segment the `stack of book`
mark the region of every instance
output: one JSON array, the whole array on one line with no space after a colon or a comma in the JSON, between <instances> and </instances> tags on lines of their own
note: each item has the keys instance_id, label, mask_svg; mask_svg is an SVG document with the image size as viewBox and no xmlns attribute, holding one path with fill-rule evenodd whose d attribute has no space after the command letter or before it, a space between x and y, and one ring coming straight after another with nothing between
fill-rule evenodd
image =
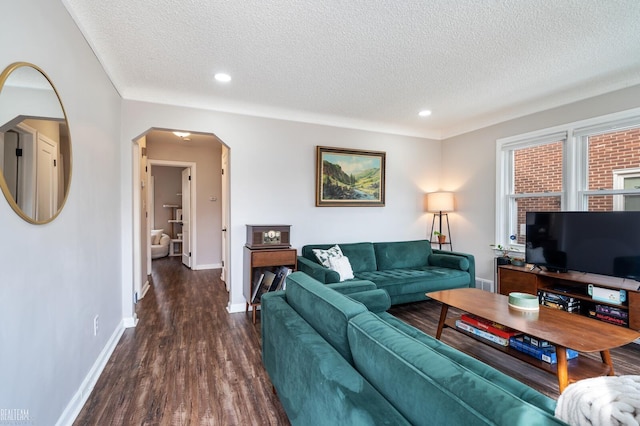
<instances>
[{"instance_id":1,"label":"stack of book","mask_svg":"<svg viewBox=\"0 0 640 426\"><path fill-rule=\"evenodd\" d=\"M590 317L598 319L602 321L617 325L622 326L628 327L629 323L628 317L628 313L626 310L612 306L596 304L594 309L590 309L588 313Z\"/></svg>"},{"instance_id":2,"label":"stack of book","mask_svg":"<svg viewBox=\"0 0 640 426\"><path fill-rule=\"evenodd\" d=\"M569 312L580 312L580 300L570 296L555 293L551 293L543 290L539 290L538 293L539 303L542 305L562 310Z\"/></svg>"},{"instance_id":3,"label":"stack of book","mask_svg":"<svg viewBox=\"0 0 640 426\"><path fill-rule=\"evenodd\" d=\"M460 319L456 321L456 327L497 344L503 346L508 346L511 337L521 334L521 333L508 327L471 314L463 314Z\"/></svg>"},{"instance_id":4,"label":"stack of book","mask_svg":"<svg viewBox=\"0 0 640 426\"><path fill-rule=\"evenodd\" d=\"M256 270L253 286L253 293L251 299L251 303L254 304L260 303L261 296L267 292L280 290L284 290L286 287L286 277L293 271L284 265L273 270L266 269L262 270Z\"/></svg>"},{"instance_id":5,"label":"stack of book","mask_svg":"<svg viewBox=\"0 0 640 426\"><path fill-rule=\"evenodd\" d=\"M537 359L550 364L556 364L557 362L556 348L548 342L526 335L514 336L509 339L509 346L514 349L527 354ZM566 349L567 353L567 360L575 358L579 355L577 351L570 349Z\"/></svg>"}]
</instances>

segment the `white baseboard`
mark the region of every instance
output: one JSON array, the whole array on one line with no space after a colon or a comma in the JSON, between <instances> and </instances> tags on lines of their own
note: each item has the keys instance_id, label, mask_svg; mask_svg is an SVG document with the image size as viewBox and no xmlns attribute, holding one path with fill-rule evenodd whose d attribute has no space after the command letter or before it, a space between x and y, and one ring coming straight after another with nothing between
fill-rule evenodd
<instances>
[{"instance_id":1,"label":"white baseboard","mask_svg":"<svg viewBox=\"0 0 640 426\"><path fill-rule=\"evenodd\" d=\"M246 304L244 303L238 303L234 304L229 304L227 307L227 311L230 313L234 313L245 312L246 310Z\"/></svg>"},{"instance_id":2,"label":"white baseboard","mask_svg":"<svg viewBox=\"0 0 640 426\"><path fill-rule=\"evenodd\" d=\"M122 323L124 327L125 328L131 328L136 327L138 320L137 314L134 313L132 317L123 318Z\"/></svg>"},{"instance_id":3,"label":"white baseboard","mask_svg":"<svg viewBox=\"0 0 640 426\"><path fill-rule=\"evenodd\" d=\"M221 263L217 263L215 264L209 264L197 265L193 267L193 270L201 270L216 269L220 269L222 268L222 264Z\"/></svg>"},{"instance_id":4,"label":"white baseboard","mask_svg":"<svg viewBox=\"0 0 640 426\"><path fill-rule=\"evenodd\" d=\"M111 336L77 391L69 403L56 423L56 426L72 426L87 400L96 384L109 359L116 347L125 329L125 320L122 320Z\"/></svg>"}]
</instances>

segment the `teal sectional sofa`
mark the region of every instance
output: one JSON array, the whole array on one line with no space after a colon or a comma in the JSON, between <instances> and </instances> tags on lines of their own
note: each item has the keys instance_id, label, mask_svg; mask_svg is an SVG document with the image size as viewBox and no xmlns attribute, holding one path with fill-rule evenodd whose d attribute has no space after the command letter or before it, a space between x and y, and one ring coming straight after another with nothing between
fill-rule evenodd
<instances>
[{"instance_id":1,"label":"teal sectional sofa","mask_svg":"<svg viewBox=\"0 0 640 426\"><path fill-rule=\"evenodd\" d=\"M263 363L291 423L295 425L536 425L566 424L553 416L556 402L522 383L408 325L386 312L391 303L388 294L371 283L360 280L353 289L346 283L328 286L301 272L295 272L288 277L285 291L268 293L263 296L261 322Z\"/></svg>"},{"instance_id":2,"label":"teal sectional sofa","mask_svg":"<svg viewBox=\"0 0 640 426\"><path fill-rule=\"evenodd\" d=\"M378 288L386 289L393 305L426 300L425 293L439 290L475 286L475 261L472 255L463 253L438 250L432 250L430 240L417 240L415 241L385 242L370 242L338 244L342 252L349 260L355 279L373 281ZM313 251L315 249L327 250L336 244L303 245L298 261L297 269L325 284L339 282L340 276L337 272L321 265Z\"/></svg>"}]
</instances>

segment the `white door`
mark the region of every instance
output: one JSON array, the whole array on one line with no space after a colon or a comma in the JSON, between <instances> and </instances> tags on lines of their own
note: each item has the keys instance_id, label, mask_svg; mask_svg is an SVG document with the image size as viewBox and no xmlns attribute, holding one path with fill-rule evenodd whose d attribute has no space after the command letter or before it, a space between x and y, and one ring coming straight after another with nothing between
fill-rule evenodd
<instances>
[{"instance_id":1,"label":"white door","mask_svg":"<svg viewBox=\"0 0 640 426\"><path fill-rule=\"evenodd\" d=\"M17 149L20 148L19 143L18 132L11 131L3 134L3 151L1 155L3 159L2 164L2 169L7 186L13 198L19 206L22 200L19 196L18 185L19 180L18 176L18 172L20 169L21 157L17 156Z\"/></svg>"},{"instance_id":2,"label":"white door","mask_svg":"<svg viewBox=\"0 0 640 426\"><path fill-rule=\"evenodd\" d=\"M58 180L57 165L58 151L58 147L55 142L41 135L38 135L36 166L36 220L40 221L49 219L57 212Z\"/></svg>"},{"instance_id":3,"label":"white door","mask_svg":"<svg viewBox=\"0 0 640 426\"><path fill-rule=\"evenodd\" d=\"M228 233L229 225L228 221L229 191L228 162L229 164L229 149L223 145L222 148L222 178L221 182L222 190L222 257L222 265L221 278L225 283L227 291L230 291L228 278L229 258L229 237Z\"/></svg>"},{"instance_id":4,"label":"white door","mask_svg":"<svg viewBox=\"0 0 640 426\"><path fill-rule=\"evenodd\" d=\"M182 263L191 269L191 191L191 168L186 168L182 170L182 229Z\"/></svg>"},{"instance_id":5,"label":"white door","mask_svg":"<svg viewBox=\"0 0 640 426\"><path fill-rule=\"evenodd\" d=\"M4 171L4 175L7 185L12 196L16 203L26 215L33 218L37 218L36 209L36 173L37 169L36 158L37 131L31 127L21 124L14 128L4 134L4 142L3 153L0 157L4 157L4 161L0 165ZM20 151L20 155L18 155L18 147Z\"/></svg>"}]
</instances>

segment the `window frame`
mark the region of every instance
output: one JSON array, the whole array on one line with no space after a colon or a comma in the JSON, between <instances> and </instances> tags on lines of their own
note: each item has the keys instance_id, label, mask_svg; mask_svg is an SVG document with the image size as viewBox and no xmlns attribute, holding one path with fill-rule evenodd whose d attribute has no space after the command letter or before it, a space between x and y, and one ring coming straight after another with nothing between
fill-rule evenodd
<instances>
[{"instance_id":1,"label":"window frame","mask_svg":"<svg viewBox=\"0 0 640 426\"><path fill-rule=\"evenodd\" d=\"M640 195L636 191L638 190L625 190L624 187L625 179L630 178L640 178L640 167L636 168L630 169L613 170L613 191L634 191L630 194L635 195ZM624 195L626 195L626 192L622 192L621 196L613 196L613 211L623 211L625 203Z\"/></svg>"},{"instance_id":2,"label":"window frame","mask_svg":"<svg viewBox=\"0 0 640 426\"><path fill-rule=\"evenodd\" d=\"M496 140L496 195L495 244L512 248L512 252L524 252L524 245L510 241L509 237L518 225L512 222L516 214L515 206L517 198L555 196L560 197L561 211L586 211L588 207L588 197L596 195L620 195L629 194L640 195L640 190L609 189L603 190L588 190L588 142L590 136L640 127L640 107L629 110L565 124ZM562 182L562 191L537 193L513 194L514 181L513 150L542 145L559 141L563 141Z\"/></svg>"}]
</instances>

